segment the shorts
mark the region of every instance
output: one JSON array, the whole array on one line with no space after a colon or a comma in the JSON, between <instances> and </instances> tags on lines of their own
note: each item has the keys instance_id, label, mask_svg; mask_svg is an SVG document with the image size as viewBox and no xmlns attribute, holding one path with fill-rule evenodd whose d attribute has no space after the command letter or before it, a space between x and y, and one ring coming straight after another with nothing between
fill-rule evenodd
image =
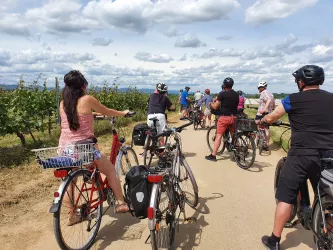
<instances>
[{"instance_id":1,"label":"shorts","mask_svg":"<svg viewBox=\"0 0 333 250\"><path fill-rule=\"evenodd\" d=\"M154 125L153 121L149 120L151 118L156 117L158 120L156 124L157 128L156 127L158 135L159 134L163 133L166 128L167 128L167 124L165 114L160 113L158 114L149 114L147 119L147 123L149 127L153 128L154 126Z\"/></svg>"},{"instance_id":2,"label":"shorts","mask_svg":"<svg viewBox=\"0 0 333 250\"><path fill-rule=\"evenodd\" d=\"M188 109L188 105L186 104L181 104L182 111L183 110L187 110Z\"/></svg>"},{"instance_id":3,"label":"shorts","mask_svg":"<svg viewBox=\"0 0 333 250\"><path fill-rule=\"evenodd\" d=\"M211 115L211 110L207 108L206 108L204 112L204 115L207 116Z\"/></svg>"},{"instance_id":4,"label":"shorts","mask_svg":"<svg viewBox=\"0 0 333 250\"><path fill-rule=\"evenodd\" d=\"M93 153L95 161L96 160L100 159L102 157L102 153L98 150L100 149L97 149L94 145L93 149Z\"/></svg>"},{"instance_id":5,"label":"shorts","mask_svg":"<svg viewBox=\"0 0 333 250\"><path fill-rule=\"evenodd\" d=\"M294 156L288 155L283 168L281 172L279 180L275 197L279 201L281 201L290 204L296 204L299 191L302 186L306 183L307 179L310 179L311 185L315 191L320 179L321 169L320 156L302 156Z\"/></svg>"},{"instance_id":6,"label":"shorts","mask_svg":"<svg viewBox=\"0 0 333 250\"><path fill-rule=\"evenodd\" d=\"M235 128L235 122L236 116L220 116L218 120L217 125L216 134L224 134L227 129L229 128L229 132L233 133Z\"/></svg>"}]
</instances>

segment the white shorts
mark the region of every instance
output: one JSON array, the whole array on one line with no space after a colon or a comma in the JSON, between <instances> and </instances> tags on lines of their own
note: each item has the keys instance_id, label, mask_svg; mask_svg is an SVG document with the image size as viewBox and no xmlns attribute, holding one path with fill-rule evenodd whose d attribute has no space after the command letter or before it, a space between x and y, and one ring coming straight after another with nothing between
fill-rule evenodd
<instances>
[{"instance_id":1,"label":"white shorts","mask_svg":"<svg viewBox=\"0 0 333 250\"><path fill-rule=\"evenodd\" d=\"M206 108L204 112L204 115L207 116L211 115L211 110L207 108Z\"/></svg>"},{"instance_id":2,"label":"white shorts","mask_svg":"<svg viewBox=\"0 0 333 250\"><path fill-rule=\"evenodd\" d=\"M147 118L147 122L148 126L153 128L154 126L154 122L148 119L156 117L158 120L156 124L157 128L157 133L160 134L164 132L164 131L167 127L166 119L165 118L165 114L149 114Z\"/></svg>"}]
</instances>

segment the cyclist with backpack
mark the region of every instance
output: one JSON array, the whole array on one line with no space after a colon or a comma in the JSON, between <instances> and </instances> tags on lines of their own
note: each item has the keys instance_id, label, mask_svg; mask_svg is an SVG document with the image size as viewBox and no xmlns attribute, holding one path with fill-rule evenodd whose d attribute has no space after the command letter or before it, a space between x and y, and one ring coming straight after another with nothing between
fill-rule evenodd
<instances>
[{"instance_id":1,"label":"cyclist with backpack","mask_svg":"<svg viewBox=\"0 0 333 250\"><path fill-rule=\"evenodd\" d=\"M168 89L167 85L163 83L158 83L156 86L156 92L150 95L148 102L148 112L147 123L149 127L153 127L154 123L149 119L156 117L158 120L156 124L157 128L156 127L157 131L158 134L163 133L167 126L167 123L165 113L166 110L175 110L174 106L169 99L166 94ZM164 139L162 136L160 139L160 145L164 145Z\"/></svg>"},{"instance_id":2,"label":"cyclist with backpack","mask_svg":"<svg viewBox=\"0 0 333 250\"><path fill-rule=\"evenodd\" d=\"M216 161L216 156L218 149L221 145L222 137L228 127L231 134L234 132L234 125L237 113L237 108L239 101L239 97L238 93L232 90L234 83L233 79L228 77L223 81L223 85L221 86L223 90L219 94L216 101L214 103L210 103L210 107L215 110L220 109L221 115L217 123L216 135L213 152L209 155L204 158L211 161Z\"/></svg>"},{"instance_id":3,"label":"cyclist with backpack","mask_svg":"<svg viewBox=\"0 0 333 250\"><path fill-rule=\"evenodd\" d=\"M271 236L262 236L262 243L269 249L276 250L280 249L280 242L282 231L290 216L292 209L292 204L296 204L299 191L301 187L309 178L314 189L317 187L320 178L321 164L320 159L322 156L329 157L333 157L333 115L324 108L333 107L333 94L323 90L318 87L323 84L325 79L324 70L316 65L305 65L293 73L299 92L290 95L283 99L280 105L271 113L265 116L261 119L261 123L272 123L278 120L286 114L288 114L291 126L291 146L279 179L275 197L278 202L275 214L274 227Z\"/></svg>"}]
</instances>

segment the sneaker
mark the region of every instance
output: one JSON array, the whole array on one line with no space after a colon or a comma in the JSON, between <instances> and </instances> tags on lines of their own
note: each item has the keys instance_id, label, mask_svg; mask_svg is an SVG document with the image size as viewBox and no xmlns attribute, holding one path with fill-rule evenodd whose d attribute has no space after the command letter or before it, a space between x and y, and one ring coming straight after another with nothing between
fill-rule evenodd
<instances>
[{"instance_id":1,"label":"sneaker","mask_svg":"<svg viewBox=\"0 0 333 250\"><path fill-rule=\"evenodd\" d=\"M278 250L280 249L280 245L279 242L273 242L270 238L269 236L263 236L262 239L262 243L268 248L266 249L273 250Z\"/></svg>"},{"instance_id":2,"label":"sneaker","mask_svg":"<svg viewBox=\"0 0 333 250\"><path fill-rule=\"evenodd\" d=\"M205 156L206 161L207 160L208 160L216 162L216 156L214 156L211 154L207 156Z\"/></svg>"}]
</instances>

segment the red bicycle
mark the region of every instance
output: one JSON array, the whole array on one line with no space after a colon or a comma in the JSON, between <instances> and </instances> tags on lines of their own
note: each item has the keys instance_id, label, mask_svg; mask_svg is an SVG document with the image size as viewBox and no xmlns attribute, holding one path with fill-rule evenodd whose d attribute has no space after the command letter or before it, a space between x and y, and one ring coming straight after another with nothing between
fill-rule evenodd
<instances>
[{"instance_id":1,"label":"red bicycle","mask_svg":"<svg viewBox=\"0 0 333 250\"><path fill-rule=\"evenodd\" d=\"M47 148L34 150L38 164L44 169L55 169L54 176L62 180L59 189L54 194L54 200L49 212L54 214L53 222L55 236L58 244L61 249L80 250L90 248L94 242L100 227L102 217L110 207L115 205L116 200L112 191L108 184L108 180L102 176L96 165L94 157L95 145L97 142L97 138L90 138L85 140L79 141L73 145L62 147ZM112 145L111 160L118 159L120 153L125 154L122 150L123 144L122 139L118 140L116 131L113 128L113 136L114 140ZM103 204L106 200L108 204L108 208L103 212ZM133 116L136 112L130 112L127 116ZM111 118L113 126L115 119ZM117 158L114 156L118 150Z\"/></svg>"}]
</instances>

